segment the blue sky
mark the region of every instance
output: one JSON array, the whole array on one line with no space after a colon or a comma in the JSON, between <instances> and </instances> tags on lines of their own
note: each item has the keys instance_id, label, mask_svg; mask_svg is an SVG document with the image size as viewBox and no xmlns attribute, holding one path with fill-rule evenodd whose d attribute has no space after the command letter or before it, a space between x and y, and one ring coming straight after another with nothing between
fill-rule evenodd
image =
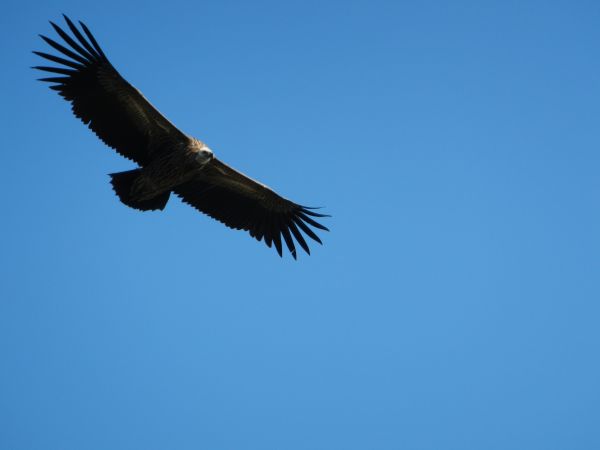
<instances>
[{"instance_id":1,"label":"blue sky","mask_svg":"<svg viewBox=\"0 0 600 450\"><path fill-rule=\"evenodd\" d=\"M0 447L13 450L148 449L364 450L413 449L600 449L600 280L600 149L600 64L598 57L600 9L597 2L522 1L390 2L365 1L247 2L40 2L8 0L0 33L3 71L1 182L4 194L0 230ZM67 104L40 82L29 67L41 63L30 50L47 50L37 33L54 34L46 20L61 21L60 12L86 22L117 69L181 129L207 142L221 159L299 203L325 206L331 232L323 234L324 245L295 262L173 200L163 213L139 213L120 204L109 186L107 174L134 167L105 146L71 115Z\"/></svg>"}]
</instances>

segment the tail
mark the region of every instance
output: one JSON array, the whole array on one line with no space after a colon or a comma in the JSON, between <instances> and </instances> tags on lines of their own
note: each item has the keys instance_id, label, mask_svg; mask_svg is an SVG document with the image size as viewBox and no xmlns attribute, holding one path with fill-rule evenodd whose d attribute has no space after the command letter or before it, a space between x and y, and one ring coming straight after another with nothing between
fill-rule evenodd
<instances>
[{"instance_id":1,"label":"tail","mask_svg":"<svg viewBox=\"0 0 600 450\"><path fill-rule=\"evenodd\" d=\"M115 192L123 204L142 211L155 210L163 210L168 202L170 194L170 191L163 192L152 198L141 200L132 195L132 186L141 173L141 169L137 169L128 171L110 174L111 179L111 183Z\"/></svg>"}]
</instances>

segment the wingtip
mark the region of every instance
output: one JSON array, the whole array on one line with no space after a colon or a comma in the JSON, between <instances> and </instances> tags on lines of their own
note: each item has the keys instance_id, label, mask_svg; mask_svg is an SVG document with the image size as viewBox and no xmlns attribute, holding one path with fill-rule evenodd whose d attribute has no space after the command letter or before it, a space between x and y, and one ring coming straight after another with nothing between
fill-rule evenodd
<instances>
[{"instance_id":1,"label":"wingtip","mask_svg":"<svg viewBox=\"0 0 600 450\"><path fill-rule=\"evenodd\" d=\"M303 209L302 211L306 214L313 217L320 217L318 218L327 217L332 217L328 214L317 213L312 210Z\"/></svg>"},{"instance_id":2,"label":"wingtip","mask_svg":"<svg viewBox=\"0 0 600 450\"><path fill-rule=\"evenodd\" d=\"M65 14L63 12L62 15L65 21L70 28L74 27L73 21Z\"/></svg>"},{"instance_id":3,"label":"wingtip","mask_svg":"<svg viewBox=\"0 0 600 450\"><path fill-rule=\"evenodd\" d=\"M57 24L50 20L49 21L49 22L53 29L60 35L60 32L63 30Z\"/></svg>"},{"instance_id":4,"label":"wingtip","mask_svg":"<svg viewBox=\"0 0 600 450\"><path fill-rule=\"evenodd\" d=\"M298 205L302 211L310 216L317 217L331 217L331 215L314 212L314 210L322 209L323 207L322 206L316 207L307 206L303 205Z\"/></svg>"}]
</instances>

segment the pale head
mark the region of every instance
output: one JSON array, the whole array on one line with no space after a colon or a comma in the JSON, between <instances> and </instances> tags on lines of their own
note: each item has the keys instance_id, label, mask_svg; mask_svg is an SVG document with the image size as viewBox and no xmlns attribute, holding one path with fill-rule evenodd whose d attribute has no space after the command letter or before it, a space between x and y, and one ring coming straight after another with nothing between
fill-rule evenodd
<instances>
[{"instance_id":1,"label":"pale head","mask_svg":"<svg viewBox=\"0 0 600 450\"><path fill-rule=\"evenodd\" d=\"M212 160L214 156L212 151L206 144L202 143L198 146L198 147L195 152L195 156L196 160L199 164L204 165L211 161Z\"/></svg>"}]
</instances>

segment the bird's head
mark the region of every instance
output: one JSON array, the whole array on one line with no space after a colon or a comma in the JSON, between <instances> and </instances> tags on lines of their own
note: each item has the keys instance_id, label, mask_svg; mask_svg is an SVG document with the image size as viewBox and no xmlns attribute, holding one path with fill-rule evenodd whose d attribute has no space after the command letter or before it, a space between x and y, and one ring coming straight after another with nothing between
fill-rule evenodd
<instances>
[{"instance_id":1,"label":"bird's head","mask_svg":"<svg viewBox=\"0 0 600 450\"><path fill-rule=\"evenodd\" d=\"M199 164L204 165L211 161L214 157L214 155L212 151L207 145L203 143L198 149L195 156L196 160Z\"/></svg>"}]
</instances>

